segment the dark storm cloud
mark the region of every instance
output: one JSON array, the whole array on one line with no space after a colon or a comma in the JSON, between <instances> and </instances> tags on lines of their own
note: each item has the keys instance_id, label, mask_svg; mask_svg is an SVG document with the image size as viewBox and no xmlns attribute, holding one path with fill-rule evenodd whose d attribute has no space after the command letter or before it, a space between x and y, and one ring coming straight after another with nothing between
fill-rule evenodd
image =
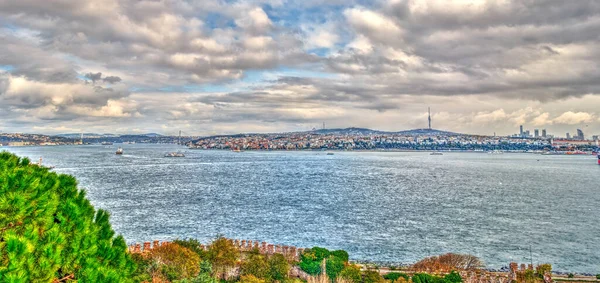
<instances>
[{"instance_id":1,"label":"dark storm cloud","mask_svg":"<svg viewBox=\"0 0 600 283\"><path fill-rule=\"evenodd\" d=\"M102 73L98 72L99 73L86 73L84 76L85 78L91 80L94 84L96 81L100 81L102 78Z\"/></svg>"},{"instance_id":2,"label":"dark storm cloud","mask_svg":"<svg viewBox=\"0 0 600 283\"><path fill-rule=\"evenodd\" d=\"M103 81L108 83L113 84L117 83L121 81L121 78L117 76L108 76L104 78L103 77Z\"/></svg>"}]
</instances>

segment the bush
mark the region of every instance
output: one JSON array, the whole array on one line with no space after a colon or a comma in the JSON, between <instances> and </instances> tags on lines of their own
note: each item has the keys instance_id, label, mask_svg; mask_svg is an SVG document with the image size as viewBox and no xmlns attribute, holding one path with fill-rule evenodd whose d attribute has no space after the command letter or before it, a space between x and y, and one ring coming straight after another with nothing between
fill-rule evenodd
<instances>
[{"instance_id":1,"label":"bush","mask_svg":"<svg viewBox=\"0 0 600 283\"><path fill-rule=\"evenodd\" d=\"M409 276L407 274L403 273L393 272L391 272L384 275L383 278L387 280L392 280L390 281L395 282L397 279L402 277L403 278L408 281L409 280Z\"/></svg>"},{"instance_id":2,"label":"bush","mask_svg":"<svg viewBox=\"0 0 600 283\"><path fill-rule=\"evenodd\" d=\"M573 273L569 273L567 277L570 278L574 278L574 274Z\"/></svg>"},{"instance_id":3,"label":"bush","mask_svg":"<svg viewBox=\"0 0 600 283\"><path fill-rule=\"evenodd\" d=\"M596 277L596 279L600 280L600 274L597 274Z\"/></svg>"},{"instance_id":4,"label":"bush","mask_svg":"<svg viewBox=\"0 0 600 283\"><path fill-rule=\"evenodd\" d=\"M49 282L68 279L81 282L130 282L136 268L129 254L124 239L120 236L116 237L109 222L109 214L103 210L95 210L86 197L85 191L78 189L76 179L71 176L54 173L45 168L34 165L26 158L21 159L14 155L6 152L0 152L0 224L0 277L2 281L15 282Z\"/></svg>"}]
</instances>

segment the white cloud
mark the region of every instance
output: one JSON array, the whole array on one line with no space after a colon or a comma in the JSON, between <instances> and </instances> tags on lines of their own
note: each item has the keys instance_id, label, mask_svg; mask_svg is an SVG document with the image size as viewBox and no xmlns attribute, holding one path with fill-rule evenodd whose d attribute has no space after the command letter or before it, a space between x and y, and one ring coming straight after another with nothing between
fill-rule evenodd
<instances>
[{"instance_id":1,"label":"white cloud","mask_svg":"<svg viewBox=\"0 0 600 283\"><path fill-rule=\"evenodd\" d=\"M563 113L559 116L553 119L553 122L559 124L575 125L585 123L589 123L594 121L595 119L594 115L586 112L577 112L569 111Z\"/></svg>"}]
</instances>

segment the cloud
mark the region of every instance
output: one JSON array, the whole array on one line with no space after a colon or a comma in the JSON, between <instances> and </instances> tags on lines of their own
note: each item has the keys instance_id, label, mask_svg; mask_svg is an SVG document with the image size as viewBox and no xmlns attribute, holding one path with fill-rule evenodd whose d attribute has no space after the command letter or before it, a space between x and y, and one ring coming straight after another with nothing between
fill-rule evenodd
<instances>
[{"instance_id":1,"label":"cloud","mask_svg":"<svg viewBox=\"0 0 600 283\"><path fill-rule=\"evenodd\" d=\"M0 0L0 65L12 67L0 72L0 115L4 126L20 129L35 125L42 129L59 129L63 122L75 118L82 126L112 129L163 129L179 124L209 131L237 131L233 125L239 125L239 131L310 128L324 120L331 125L399 129L422 127L423 109L434 105L437 125L456 131L512 133L516 125L547 127L563 132L580 123L590 123L589 131L600 131L599 112L593 105L600 103L600 53L597 32L600 28L600 3L596 1L457 1L447 2L420 0L358 1L222 1L216 0L194 1L173 0L165 1L16 1Z\"/></svg>"},{"instance_id":2,"label":"cloud","mask_svg":"<svg viewBox=\"0 0 600 283\"><path fill-rule=\"evenodd\" d=\"M94 83L97 81L101 80L102 76L102 73L98 72L99 73L87 73L83 76L86 78L90 80Z\"/></svg>"},{"instance_id":3,"label":"cloud","mask_svg":"<svg viewBox=\"0 0 600 283\"><path fill-rule=\"evenodd\" d=\"M105 82L112 84L118 83L118 82L122 81L120 77L116 76L108 76L102 79Z\"/></svg>"},{"instance_id":4,"label":"cloud","mask_svg":"<svg viewBox=\"0 0 600 283\"><path fill-rule=\"evenodd\" d=\"M575 112L569 111L563 113L559 116L553 119L554 123L571 125L575 125L585 123L589 123L594 121L595 119L594 115L586 112Z\"/></svg>"}]
</instances>

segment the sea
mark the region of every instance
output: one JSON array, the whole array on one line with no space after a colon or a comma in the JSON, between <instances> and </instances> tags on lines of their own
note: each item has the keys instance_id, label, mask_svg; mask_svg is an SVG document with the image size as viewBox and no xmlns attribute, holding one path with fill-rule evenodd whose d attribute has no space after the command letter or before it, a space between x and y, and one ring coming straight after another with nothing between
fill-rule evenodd
<instances>
[{"instance_id":1,"label":"sea","mask_svg":"<svg viewBox=\"0 0 600 283\"><path fill-rule=\"evenodd\" d=\"M396 264L411 264L425 257L451 252L471 254L482 259L488 268L499 269L511 263L551 263L554 270L595 274L600 272L600 168L594 156L565 156L516 153L492 154L468 152L445 152L441 155L431 155L427 152L334 152L333 156L321 151L245 151L190 150L176 145L116 144L112 146L93 145L75 146L10 147L0 148L37 161L41 156L45 165L56 166L52 171L75 176L94 206L110 212L112 227L130 243L158 240L194 238L206 243L219 236L303 247L317 246L348 251L352 260ZM183 150L184 158L165 158L164 153ZM120 156L114 153L118 145L124 148L124 154Z\"/></svg>"}]
</instances>

